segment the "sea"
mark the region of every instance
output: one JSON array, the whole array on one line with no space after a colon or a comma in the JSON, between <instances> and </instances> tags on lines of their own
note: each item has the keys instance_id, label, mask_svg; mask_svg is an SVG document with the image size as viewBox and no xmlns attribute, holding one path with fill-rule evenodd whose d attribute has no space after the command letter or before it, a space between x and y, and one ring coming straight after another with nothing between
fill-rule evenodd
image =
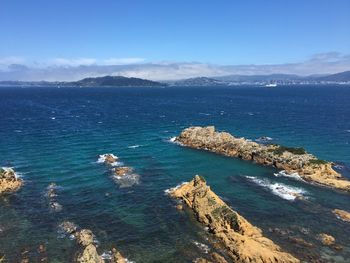
<instances>
[{"instance_id":1,"label":"sea","mask_svg":"<svg viewBox=\"0 0 350 263\"><path fill-rule=\"evenodd\" d=\"M212 190L236 211L262 230L265 236L271 239L283 249L306 262L350 262L350 223L343 222L331 212L336 208L350 211L350 194L307 183L296 176L287 176L274 168L185 147L175 143L173 139L185 128L191 126L215 126L217 130L260 142L302 147L321 159L332 161L336 170L350 179L350 85L295 85L270 88L255 86L135 88L0 87L0 167L12 167L25 183L17 193L0 197L0 256L4 255L4 262L19 262L24 255L32 262L39 262L41 255L38 248L43 245L48 262L72 262L77 250L76 242L59 231L58 225L65 220L72 221L80 227L92 230L95 235L98 252L108 259L112 247L116 247L131 262L191 262L200 257L206 257L218 247L210 233L200 225L188 210L178 211L175 207L177 203L167 195L167 189L191 180L197 174L203 176ZM109 166L101 163L100 155L111 153L120 158L116 164L133 167L135 177L131 177L129 182L122 182L114 177ZM323 246L319 237L322 232L336 237L336 247ZM54 201L61 206L54 210L46 190L51 183L56 183Z\"/></svg>"}]
</instances>

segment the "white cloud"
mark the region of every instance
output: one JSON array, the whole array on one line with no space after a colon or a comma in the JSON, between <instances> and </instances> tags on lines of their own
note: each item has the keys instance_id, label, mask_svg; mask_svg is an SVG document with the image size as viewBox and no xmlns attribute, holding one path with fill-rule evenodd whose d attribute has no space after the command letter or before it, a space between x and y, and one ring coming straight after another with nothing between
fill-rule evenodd
<instances>
[{"instance_id":1,"label":"white cloud","mask_svg":"<svg viewBox=\"0 0 350 263\"><path fill-rule=\"evenodd\" d=\"M48 65L53 66L67 66L71 67L84 66L92 65L96 64L97 60L93 58L75 58L71 59L65 58L55 58L53 59L48 61Z\"/></svg>"},{"instance_id":2,"label":"white cloud","mask_svg":"<svg viewBox=\"0 0 350 263\"><path fill-rule=\"evenodd\" d=\"M267 74L278 73L302 75L335 73L350 70L350 55L332 52L313 55L309 60L298 63L292 63L268 65L219 65L203 63L169 62L145 63L143 58L109 58L105 59L83 58L75 58L71 59L63 58L57 58L49 60L45 62L36 62L28 63L25 59L18 57L9 57L0 59L0 80L45 80L52 81L56 80L63 81L79 80L85 77L93 77L109 75L120 75L130 77L137 77L155 80L172 80L203 76L211 77L229 75L240 75Z\"/></svg>"},{"instance_id":3,"label":"white cloud","mask_svg":"<svg viewBox=\"0 0 350 263\"><path fill-rule=\"evenodd\" d=\"M145 61L145 59L144 58L140 58L134 57L136 58L110 58L102 60L100 64L105 65L123 65L132 64L141 63Z\"/></svg>"},{"instance_id":4,"label":"white cloud","mask_svg":"<svg viewBox=\"0 0 350 263\"><path fill-rule=\"evenodd\" d=\"M10 57L6 57L0 58L0 70L7 70L8 66L14 64L25 64L26 62L26 61L23 57L15 56L8 56Z\"/></svg>"}]
</instances>

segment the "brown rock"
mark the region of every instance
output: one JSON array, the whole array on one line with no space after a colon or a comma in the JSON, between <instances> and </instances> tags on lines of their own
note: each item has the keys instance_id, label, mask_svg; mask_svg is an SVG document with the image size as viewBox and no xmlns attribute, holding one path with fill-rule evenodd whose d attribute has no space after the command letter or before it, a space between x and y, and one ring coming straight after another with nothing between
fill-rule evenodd
<instances>
[{"instance_id":1,"label":"brown rock","mask_svg":"<svg viewBox=\"0 0 350 263\"><path fill-rule=\"evenodd\" d=\"M226 259L217 253L215 252L211 254L211 259L212 259L214 263L227 263Z\"/></svg>"},{"instance_id":2,"label":"brown rock","mask_svg":"<svg viewBox=\"0 0 350 263\"><path fill-rule=\"evenodd\" d=\"M78 232L77 237L77 241L80 245L84 246L84 247L89 245L93 243L94 237L92 231L87 229L82 229L82 230Z\"/></svg>"},{"instance_id":3,"label":"brown rock","mask_svg":"<svg viewBox=\"0 0 350 263\"><path fill-rule=\"evenodd\" d=\"M63 231L68 234L74 234L77 230L78 229L77 225L72 222L68 221L66 221L62 222L59 226L59 228Z\"/></svg>"},{"instance_id":4,"label":"brown rock","mask_svg":"<svg viewBox=\"0 0 350 263\"><path fill-rule=\"evenodd\" d=\"M183 210L183 204L177 204L176 207L177 210Z\"/></svg>"},{"instance_id":5,"label":"brown rock","mask_svg":"<svg viewBox=\"0 0 350 263\"><path fill-rule=\"evenodd\" d=\"M207 127L191 127L183 130L180 135L175 140L183 145L193 148L205 150L224 155L243 159L253 161L260 164L276 166L276 168L285 170L288 174L296 173L306 181L319 184L333 188L350 192L350 181L343 177L332 168L332 163L320 160L311 154L306 153L304 149L298 148L285 147L277 145L269 145L259 144L243 138L237 138L226 132L216 132L213 126Z\"/></svg>"},{"instance_id":6,"label":"brown rock","mask_svg":"<svg viewBox=\"0 0 350 263\"><path fill-rule=\"evenodd\" d=\"M116 248L112 248L112 258L111 263L127 263L126 257L125 259L121 254Z\"/></svg>"},{"instance_id":7,"label":"brown rock","mask_svg":"<svg viewBox=\"0 0 350 263\"><path fill-rule=\"evenodd\" d=\"M98 255L96 248L93 244L89 244L89 245L85 247L83 251L79 255L77 259L77 262L82 263L104 263L104 262L101 256Z\"/></svg>"},{"instance_id":8,"label":"brown rock","mask_svg":"<svg viewBox=\"0 0 350 263\"><path fill-rule=\"evenodd\" d=\"M202 177L196 176L193 180L188 183L184 184L177 188L172 189L169 193L173 198L181 199L194 213L198 221L208 228L223 244L229 257L235 262L244 263L249 263L253 262L260 263L295 263L300 261L288 253L281 251L281 248L270 240L262 235L262 231L258 228L252 225L244 218L234 211L217 196L210 188ZM212 128L205 131L212 135Z\"/></svg>"},{"instance_id":9,"label":"brown rock","mask_svg":"<svg viewBox=\"0 0 350 263\"><path fill-rule=\"evenodd\" d=\"M20 189L23 184L23 180L17 177L15 171L11 168L0 168L0 194L14 192Z\"/></svg>"},{"instance_id":10,"label":"brown rock","mask_svg":"<svg viewBox=\"0 0 350 263\"><path fill-rule=\"evenodd\" d=\"M130 167L125 166L121 167L118 167L114 169L114 171L115 175L119 176L123 176L127 174L129 174L133 172L133 169Z\"/></svg>"},{"instance_id":11,"label":"brown rock","mask_svg":"<svg viewBox=\"0 0 350 263\"><path fill-rule=\"evenodd\" d=\"M105 158L104 163L109 164L111 164L117 161L118 159L118 157L117 157L112 154L105 154L104 157Z\"/></svg>"},{"instance_id":12,"label":"brown rock","mask_svg":"<svg viewBox=\"0 0 350 263\"><path fill-rule=\"evenodd\" d=\"M340 219L346 222L350 222L350 212L344 211L346 210L334 209L332 212Z\"/></svg>"},{"instance_id":13,"label":"brown rock","mask_svg":"<svg viewBox=\"0 0 350 263\"><path fill-rule=\"evenodd\" d=\"M335 243L335 238L333 236L323 233L322 233L318 235L318 237L322 243L323 245L328 246L333 246Z\"/></svg>"},{"instance_id":14,"label":"brown rock","mask_svg":"<svg viewBox=\"0 0 350 263\"><path fill-rule=\"evenodd\" d=\"M38 252L41 253L42 253L46 252L46 248L44 244L40 244L38 248Z\"/></svg>"}]
</instances>

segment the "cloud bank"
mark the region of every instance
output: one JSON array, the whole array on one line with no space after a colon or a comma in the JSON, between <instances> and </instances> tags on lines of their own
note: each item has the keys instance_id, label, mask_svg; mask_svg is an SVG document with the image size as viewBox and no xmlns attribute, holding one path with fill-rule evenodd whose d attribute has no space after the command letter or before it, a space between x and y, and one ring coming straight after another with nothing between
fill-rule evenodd
<instances>
[{"instance_id":1,"label":"cloud bank","mask_svg":"<svg viewBox=\"0 0 350 263\"><path fill-rule=\"evenodd\" d=\"M307 75L318 74L330 74L350 70L350 55L333 52L317 54L307 60L297 63L290 63L270 65L222 65L192 62L170 62L148 63L142 58L110 58L102 60L91 58L56 58L45 61L37 62L27 62L24 58L18 57L12 57L0 58L0 80L11 80L34 81L46 80L47 81L73 81L88 77L96 77L109 75L144 78L154 80L175 80L187 78L205 76L210 77L232 75L262 75L278 73L287 74Z\"/></svg>"}]
</instances>

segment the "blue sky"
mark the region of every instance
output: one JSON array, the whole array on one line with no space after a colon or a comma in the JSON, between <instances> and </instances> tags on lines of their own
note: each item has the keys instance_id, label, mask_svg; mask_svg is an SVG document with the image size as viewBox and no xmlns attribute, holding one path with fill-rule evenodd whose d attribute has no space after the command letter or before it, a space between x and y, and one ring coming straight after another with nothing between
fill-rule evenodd
<instances>
[{"instance_id":1,"label":"blue sky","mask_svg":"<svg viewBox=\"0 0 350 263\"><path fill-rule=\"evenodd\" d=\"M214 1L180 0L175 1L157 0L106 0L102 1L84 0L33 0L29 1L9 0L0 0L0 64L10 63L32 65L65 65L75 66L97 64L106 65L136 63L193 62L217 64L223 65L270 64L296 63L312 59L314 55L332 52L337 54L350 55L350 0L247 0L243 1L223 0Z\"/></svg>"}]
</instances>

